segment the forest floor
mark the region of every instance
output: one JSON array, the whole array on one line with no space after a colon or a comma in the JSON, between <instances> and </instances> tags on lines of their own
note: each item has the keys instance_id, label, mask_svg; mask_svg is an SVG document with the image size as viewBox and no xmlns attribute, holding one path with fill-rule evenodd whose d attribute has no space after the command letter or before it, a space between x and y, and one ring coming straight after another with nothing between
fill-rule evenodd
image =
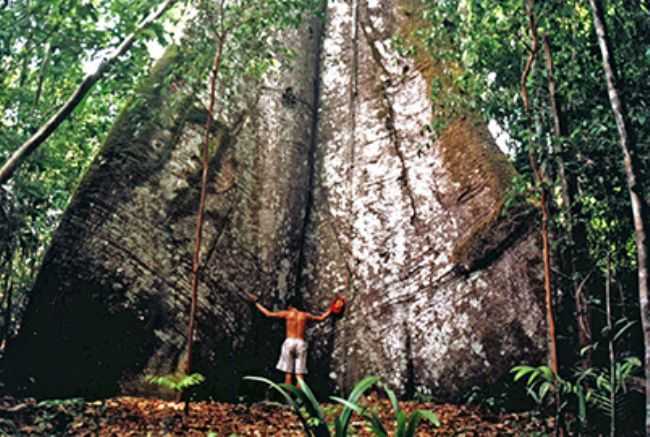
<instances>
[{"instance_id":1,"label":"forest floor","mask_svg":"<svg viewBox=\"0 0 650 437\"><path fill-rule=\"evenodd\" d=\"M251 404L234 404L214 402L191 402L188 416L183 415L183 403L131 397L119 397L102 401L88 402L78 399L38 402L32 399L18 400L6 397L0 399L0 435L23 436L54 436L59 435L98 436L207 436L211 437L244 436L303 436L301 424L291 409L275 402L263 402ZM399 404L407 413L419 409L427 409L435 412L441 422L441 426L437 428L423 422L418 429L417 436L536 436L548 435L552 430L552 419L539 417L526 413L490 414L477 408L460 405L405 402ZM391 435L394 428L394 414L388 400L371 396L364 399L363 404L377 412ZM351 422L352 436L372 436L363 419L354 415ZM324 411L329 419L336 417L342 410L340 405L324 404Z\"/></svg>"}]
</instances>

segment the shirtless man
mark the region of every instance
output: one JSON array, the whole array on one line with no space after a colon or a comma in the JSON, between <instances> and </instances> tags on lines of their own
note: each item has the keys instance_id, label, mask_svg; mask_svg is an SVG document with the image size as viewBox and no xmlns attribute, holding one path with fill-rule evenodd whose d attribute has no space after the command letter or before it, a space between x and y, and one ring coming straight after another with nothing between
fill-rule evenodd
<instances>
[{"instance_id":1,"label":"shirtless man","mask_svg":"<svg viewBox=\"0 0 650 437\"><path fill-rule=\"evenodd\" d=\"M294 306L289 306L288 310L272 312L267 309L258 302L254 304L265 316L273 318L286 319L286 338L282 346L281 354L276 368L285 373L285 384L292 384L292 374L296 375L296 386L302 380L307 371L306 365L307 361L307 345L304 339L306 325L308 321L323 321L332 313L331 308L318 316L298 310Z\"/></svg>"}]
</instances>

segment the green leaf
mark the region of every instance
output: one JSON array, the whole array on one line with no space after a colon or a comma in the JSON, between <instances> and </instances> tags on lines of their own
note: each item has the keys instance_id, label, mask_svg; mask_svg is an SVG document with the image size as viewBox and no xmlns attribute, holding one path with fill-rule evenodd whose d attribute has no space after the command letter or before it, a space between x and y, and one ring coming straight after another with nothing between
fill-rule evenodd
<instances>
[{"instance_id":1,"label":"green leaf","mask_svg":"<svg viewBox=\"0 0 650 437\"><path fill-rule=\"evenodd\" d=\"M340 403L350 410L355 412L358 414L363 415L365 409L357 404L348 400L339 397L333 396L332 396L329 398L333 400L336 402Z\"/></svg>"},{"instance_id":2,"label":"green leaf","mask_svg":"<svg viewBox=\"0 0 650 437\"><path fill-rule=\"evenodd\" d=\"M382 383L382 387L387 394L390 400L391 404L393 408L396 413L400 411L399 403L395 394L393 391L383 384Z\"/></svg>"},{"instance_id":3,"label":"green leaf","mask_svg":"<svg viewBox=\"0 0 650 437\"><path fill-rule=\"evenodd\" d=\"M329 434L326 421L320 406L308 387L306 383L301 384L303 388L302 390L290 384L280 384L279 386L293 395L295 399L298 399L300 404L304 406L308 417L306 421L310 428L315 428L319 435ZM299 407L298 412L302 418L302 411Z\"/></svg>"},{"instance_id":4,"label":"green leaf","mask_svg":"<svg viewBox=\"0 0 650 437\"><path fill-rule=\"evenodd\" d=\"M205 378L200 373L195 373L188 375L179 372L166 375L150 375L145 377L145 381L174 391L181 392L193 386L198 385L205 381Z\"/></svg>"},{"instance_id":5,"label":"green leaf","mask_svg":"<svg viewBox=\"0 0 650 437\"><path fill-rule=\"evenodd\" d=\"M246 376L242 379L246 380L265 383L282 395L288 405L290 405L298 415L302 418L299 407L292 397L281 386L270 380L266 378L260 377L250 376Z\"/></svg>"},{"instance_id":6,"label":"green leaf","mask_svg":"<svg viewBox=\"0 0 650 437\"><path fill-rule=\"evenodd\" d=\"M336 418L334 423L335 429L335 436L338 437L345 437L346 435L344 430L343 430L341 421L339 419L341 418Z\"/></svg>"},{"instance_id":7,"label":"green leaf","mask_svg":"<svg viewBox=\"0 0 650 437\"><path fill-rule=\"evenodd\" d=\"M547 382L548 381L553 381L554 379L554 374L552 370L547 366L540 366L538 369L540 370Z\"/></svg>"},{"instance_id":8,"label":"green leaf","mask_svg":"<svg viewBox=\"0 0 650 437\"><path fill-rule=\"evenodd\" d=\"M303 379L300 379L299 382L300 387L304 395L306 401L305 404L309 411L309 415L316 417L323 422L325 422L324 414L320 406L313 393Z\"/></svg>"},{"instance_id":9,"label":"green leaf","mask_svg":"<svg viewBox=\"0 0 650 437\"><path fill-rule=\"evenodd\" d=\"M387 431L381 422L380 418L378 417L376 413L372 413L372 414L364 416L368 422L375 436L382 437L387 437L388 433Z\"/></svg>"},{"instance_id":10,"label":"green leaf","mask_svg":"<svg viewBox=\"0 0 650 437\"><path fill-rule=\"evenodd\" d=\"M614 336L612 340L614 342L615 342L632 327L636 324L636 321L629 321L621 328L618 331Z\"/></svg>"},{"instance_id":11,"label":"green leaf","mask_svg":"<svg viewBox=\"0 0 650 437\"><path fill-rule=\"evenodd\" d=\"M397 410L396 413L396 437L403 437L406 426L407 419L406 414L402 411Z\"/></svg>"},{"instance_id":12,"label":"green leaf","mask_svg":"<svg viewBox=\"0 0 650 437\"><path fill-rule=\"evenodd\" d=\"M417 410L411 414L409 422L405 432L405 437L410 437L415 436L416 431L419 424L422 419L424 419L431 423L434 427L439 427L441 424L436 414L431 411L427 410Z\"/></svg>"},{"instance_id":13,"label":"green leaf","mask_svg":"<svg viewBox=\"0 0 650 437\"><path fill-rule=\"evenodd\" d=\"M520 366L516 366L511 369L511 373L515 373L515 374L512 380L516 382L522 378L527 374L533 372L535 369L529 366L522 365Z\"/></svg>"},{"instance_id":14,"label":"green leaf","mask_svg":"<svg viewBox=\"0 0 650 437\"><path fill-rule=\"evenodd\" d=\"M547 381L545 381L540 385L539 394L539 399L542 400L543 400L548 392L552 386L552 384Z\"/></svg>"},{"instance_id":15,"label":"green leaf","mask_svg":"<svg viewBox=\"0 0 650 437\"><path fill-rule=\"evenodd\" d=\"M356 404L356 402L360 396L373 386L379 382L379 378L375 376L368 376L361 380L353 389L347 400L342 400L345 402L340 402L339 398L330 397L334 400L341 403L346 406L340 416L338 420L340 420L342 432L346 434L352 412L355 411L351 406L353 405L359 408Z\"/></svg>"}]
</instances>

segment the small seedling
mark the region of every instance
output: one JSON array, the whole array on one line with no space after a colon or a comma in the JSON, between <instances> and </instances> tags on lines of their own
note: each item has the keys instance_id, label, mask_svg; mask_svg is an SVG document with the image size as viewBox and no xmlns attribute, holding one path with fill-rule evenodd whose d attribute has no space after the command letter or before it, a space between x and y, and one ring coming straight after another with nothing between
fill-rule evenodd
<instances>
[{"instance_id":1,"label":"small seedling","mask_svg":"<svg viewBox=\"0 0 650 437\"><path fill-rule=\"evenodd\" d=\"M205 382L205 377L199 373L194 373L189 375L179 372L168 374L169 375L150 375L145 378L147 382L158 385L162 387L173 391L177 393L177 397L179 400L184 391ZM186 398L184 409L184 414L187 415L189 407L189 400Z\"/></svg>"}]
</instances>

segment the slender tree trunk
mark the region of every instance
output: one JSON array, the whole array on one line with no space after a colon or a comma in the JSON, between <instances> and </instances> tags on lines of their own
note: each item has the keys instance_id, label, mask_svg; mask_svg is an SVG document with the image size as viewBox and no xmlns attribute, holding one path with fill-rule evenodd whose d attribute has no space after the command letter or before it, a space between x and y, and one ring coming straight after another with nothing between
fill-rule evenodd
<instances>
[{"instance_id":1,"label":"slender tree trunk","mask_svg":"<svg viewBox=\"0 0 650 437\"><path fill-rule=\"evenodd\" d=\"M3 344L5 340L7 340L10 334L11 328L12 301L13 285L11 278L11 273L10 268L5 277L5 284L3 300L4 300L3 317L3 323L2 330L0 333L0 344ZM0 354L2 351L0 348Z\"/></svg>"},{"instance_id":2,"label":"slender tree trunk","mask_svg":"<svg viewBox=\"0 0 650 437\"><path fill-rule=\"evenodd\" d=\"M549 221L549 211L548 207L549 197L546 177L539 165L532 149L529 147L529 160L537 188L540 193L540 207L542 215L541 233L543 248L544 282L550 367L555 377L559 371L553 302L553 296L550 241L548 225ZM520 84L520 93L522 98L524 109L528 119L529 130L532 129L530 102L527 85L528 78L533 69L539 48L539 39L537 29L537 23L534 11L534 0L525 0L524 5L528 20L531 43L529 55L522 73ZM554 386L556 415L556 435L564 436L563 421L559 411L561 406L557 382Z\"/></svg>"},{"instance_id":3,"label":"slender tree trunk","mask_svg":"<svg viewBox=\"0 0 650 437\"><path fill-rule=\"evenodd\" d=\"M224 35L220 38L212 67L210 85L210 98L202 150L202 171L201 190L199 207L197 215L197 221L195 237L195 248L192 267L192 293L190 313L187 334L186 358L184 362L183 371L187 375L190 373L192 364L192 350L195 327L195 323L198 300L198 288L200 264L200 255L207 185L209 161L209 145L210 137L213 121L213 112L215 104L216 86L216 80L221 64L223 48L226 36Z\"/></svg>"},{"instance_id":4,"label":"slender tree trunk","mask_svg":"<svg viewBox=\"0 0 650 437\"><path fill-rule=\"evenodd\" d=\"M33 135L18 148L0 169L0 185L6 183L11 177L21 163L43 143L47 140L63 121L67 119L93 86L117 60L120 56L129 50L139 33L154 22L178 0L166 0L158 9L139 24L134 32L124 39L111 55L103 59L95 72L87 75L62 107Z\"/></svg>"},{"instance_id":5,"label":"slender tree trunk","mask_svg":"<svg viewBox=\"0 0 650 437\"><path fill-rule=\"evenodd\" d=\"M568 218L567 222L569 242L564 261L566 269L571 276L571 284L573 292L576 312L576 321L580 350L589 345L591 341L590 321L588 304L583 292L585 288L579 279L579 276L586 275L591 263L587 251L586 230L583 223L579 220L580 212L579 204L575 200L577 189L577 183L575 175L566 171L564 159L566 155L568 132L567 122L559 101L556 84L551 46L548 35L543 35L543 44L548 86L549 100L553 122L553 129L561 148L558 154L558 173L561 183L563 201ZM592 353L588 352L586 356L581 361L584 368L590 367Z\"/></svg>"},{"instance_id":6,"label":"slender tree trunk","mask_svg":"<svg viewBox=\"0 0 650 437\"><path fill-rule=\"evenodd\" d=\"M550 368L557 374L558 367L556 337L555 336L555 322L552 301L553 303L552 277L550 247L548 228L549 215L548 204L548 190L545 186L546 182L546 178L539 166L532 150L529 153L529 159L537 187L541 193L540 207L542 214L542 227L541 231L543 244L545 298L547 309L547 317L549 340ZM539 49L539 41L537 33L537 25L534 13L534 0L526 0L526 9L529 21L529 28L531 35L531 50L524 69L521 80L521 93L525 111L530 119L530 112L531 114L527 85L527 81L535 62L535 58ZM529 126L533 125L529 120Z\"/></svg>"},{"instance_id":7,"label":"slender tree trunk","mask_svg":"<svg viewBox=\"0 0 650 437\"><path fill-rule=\"evenodd\" d=\"M41 62L41 66L39 70L37 81L37 87L33 105L35 108L39 105L42 94L44 80L48 70L50 62L50 58L52 50L52 46L48 40L46 45L45 54L43 61Z\"/></svg>"},{"instance_id":8,"label":"slender tree trunk","mask_svg":"<svg viewBox=\"0 0 650 437\"><path fill-rule=\"evenodd\" d=\"M610 400L612 407L612 413L610 419L610 437L615 437L616 433L616 416L615 393L616 382L615 363L614 336L613 327L611 305L611 254L607 253L607 265L605 291L607 325L609 334L608 343L610 367L610 384L611 388L610 393Z\"/></svg>"},{"instance_id":9,"label":"slender tree trunk","mask_svg":"<svg viewBox=\"0 0 650 437\"><path fill-rule=\"evenodd\" d=\"M631 201L633 218L635 230L635 238L637 253L639 298L641 317L645 348L646 404L646 435L650 435L650 318L648 301L649 295L648 271L649 267L646 227L647 223L647 208L638 179L638 170L634 157L631 131L627 119L627 115L616 84L615 70L611 59L609 43L601 0L589 0L592 9L594 25L601 53L609 98L619 135L619 143L623 157L629 196Z\"/></svg>"},{"instance_id":10,"label":"slender tree trunk","mask_svg":"<svg viewBox=\"0 0 650 437\"><path fill-rule=\"evenodd\" d=\"M547 312L548 334L549 338L550 368L557 376L559 370L557 353L555 320L554 316L553 299L551 260L551 254L548 225L549 221L548 194L548 189L542 188L540 201L542 214L542 224L541 229L543 249L544 281L546 310Z\"/></svg>"}]
</instances>

